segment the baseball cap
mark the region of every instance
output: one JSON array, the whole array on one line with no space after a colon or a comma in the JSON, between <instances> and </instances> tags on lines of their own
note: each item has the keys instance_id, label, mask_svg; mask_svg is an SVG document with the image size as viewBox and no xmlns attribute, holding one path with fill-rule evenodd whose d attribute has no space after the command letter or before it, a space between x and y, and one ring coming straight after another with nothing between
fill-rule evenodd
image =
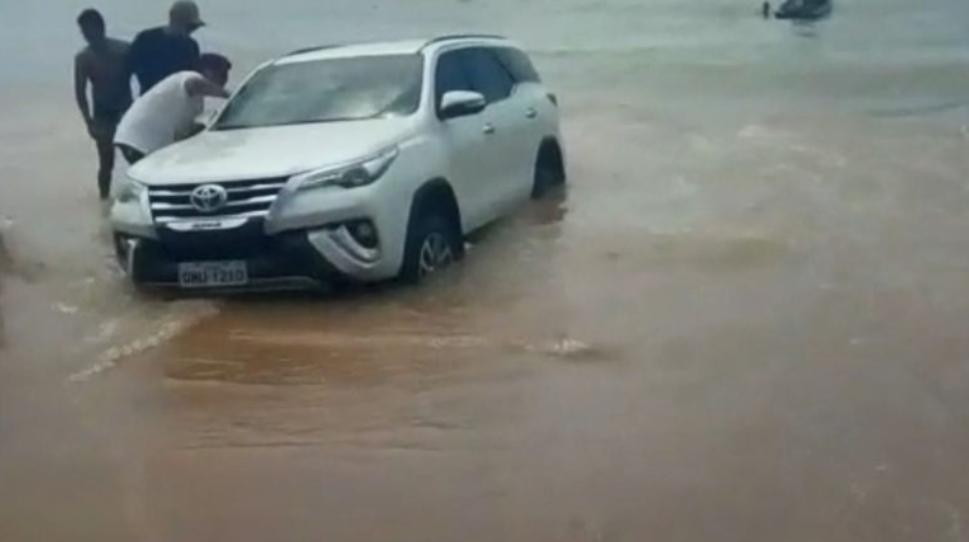
<instances>
[{"instance_id":1,"label":"baseball cap","mask_svg":"<svg viewBox=\"0 0 969 542\"><path fill-rule=\"evenodd\" d=\"M200 12L196 2L189 0L178 0L172 6L170 10L170 17L173 22L177 22L189 26L201 27L206 24L200 17Z\"/></svg>"}]
</instances>

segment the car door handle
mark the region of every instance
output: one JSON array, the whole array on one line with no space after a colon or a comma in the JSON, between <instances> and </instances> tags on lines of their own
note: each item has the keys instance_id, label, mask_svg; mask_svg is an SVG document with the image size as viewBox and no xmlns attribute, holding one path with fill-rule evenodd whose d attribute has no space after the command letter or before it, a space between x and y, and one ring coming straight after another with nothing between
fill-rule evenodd
<instances>
[{"instance_id":1,"label":"car door handle","mask_svg":"<svg viewBox=\"0 0 969 542\"><path fill-rule=\"evenodd\" d=\"M484 126L482 130L484 134L489 135L494 134L496 130L493 124L489 123Z\"/></svg>"},{"instance_id":2,"label":"car door handle","mask_svg":"<svg viewBox=\"0 0 969 542\"><path fill-rule=\"evenodd\" d=\"M534 108L528 108L526 111L526 117L529 119L535 119L538 115L538 111Z\"/></svg>"}]
</instances>

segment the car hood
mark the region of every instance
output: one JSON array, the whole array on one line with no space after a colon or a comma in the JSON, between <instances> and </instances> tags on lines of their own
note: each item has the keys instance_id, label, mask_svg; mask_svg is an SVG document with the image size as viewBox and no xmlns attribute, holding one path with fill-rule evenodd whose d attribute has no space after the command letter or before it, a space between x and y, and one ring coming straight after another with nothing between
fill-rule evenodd
<instances>
[{"instance_id":1,"label":"car hood","mask_svg":"<svg viewBox=\"0 0 969 542\"><path fill-rule=\"evenodd\" d=\"M380 119L348 122L336 122L218 131L206 131L194 137L165 148L145 158L129 170L129 175L136 180L155 186L218 181L248 180L286 176L364 158L406 138L410 124L406 119Z\"/></svg>"}]
</instances>

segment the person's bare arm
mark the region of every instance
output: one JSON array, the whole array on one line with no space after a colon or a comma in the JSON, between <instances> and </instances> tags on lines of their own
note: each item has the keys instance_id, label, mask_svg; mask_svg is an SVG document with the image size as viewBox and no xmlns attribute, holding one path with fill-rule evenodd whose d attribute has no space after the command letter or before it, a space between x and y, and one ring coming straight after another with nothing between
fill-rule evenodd
<instances>
[{"instance_id":1,"label":"person's bare arm","mask_svg":"<svg viewBox=\"0 0 969 542\"><path fill-rule=\"evenodd\" d=\"M210 81L202 75L198 77L190 79L185 83L187 93L191 96L201 96L227 99L230 95L226 89Z\"/></svg>"},{"instance_id":2,"label":"person's bare arm","mask_svg":"<svg viewBox=\"0 0 969 542\"><path fill-rule=\"evenodd\" d=\"M86 126L90 129L92 121L92 117L87 95L87 84L90 78L88 67L82 55L78 55L75 59L74 74L74 89L76 102Z\"/></svg>"}]
</instances>

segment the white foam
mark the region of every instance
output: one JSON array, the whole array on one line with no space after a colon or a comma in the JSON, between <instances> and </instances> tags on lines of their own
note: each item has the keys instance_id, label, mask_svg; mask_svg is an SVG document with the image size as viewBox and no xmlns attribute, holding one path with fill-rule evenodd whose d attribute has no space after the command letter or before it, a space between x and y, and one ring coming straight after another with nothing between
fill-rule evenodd
<instances>
[{"instance_id":1,"label":"white foam","mask_svg":"<svg viewBox=\"0 0 969 542\"><path fill-rule=\"evenodd\" d=\"M79 311L79 307L61 302L53 304L53 308L60 313L65 314L71 315L75 314Z\"/></svg>"},{"instance_id":2,"label":"white foam","mask_svg":"<svg viewBox=\"0 0 969 542\"><path fill-rule=\"evenodd\" d=\"M536 353L559 356L572 356L581 355L589 352L593 349L590 345L582 341L570 338L563 338L558 340L534 345L526 345L526 350Z\"/></svg>"},{"instance_id":3,"label":"white foam","mask_svg":"<svg viewBox=\"0 0 969 542\"><path fill-rule=\"evenodd\" d=\"M152 350L174 338L183 331L193 326L203 319L218 312L215 307L209 305L193 314L169 317L174 319L162 322L155 332L134 339L124 344L113 346L101 352L91 366L76 372L68 377L68 381L73 383L86 381L117 366L119 362L126 358ZM116 322L107 322L101 325L101 333L108 335L116 333Z\"/></svg>"}]
</instances>

